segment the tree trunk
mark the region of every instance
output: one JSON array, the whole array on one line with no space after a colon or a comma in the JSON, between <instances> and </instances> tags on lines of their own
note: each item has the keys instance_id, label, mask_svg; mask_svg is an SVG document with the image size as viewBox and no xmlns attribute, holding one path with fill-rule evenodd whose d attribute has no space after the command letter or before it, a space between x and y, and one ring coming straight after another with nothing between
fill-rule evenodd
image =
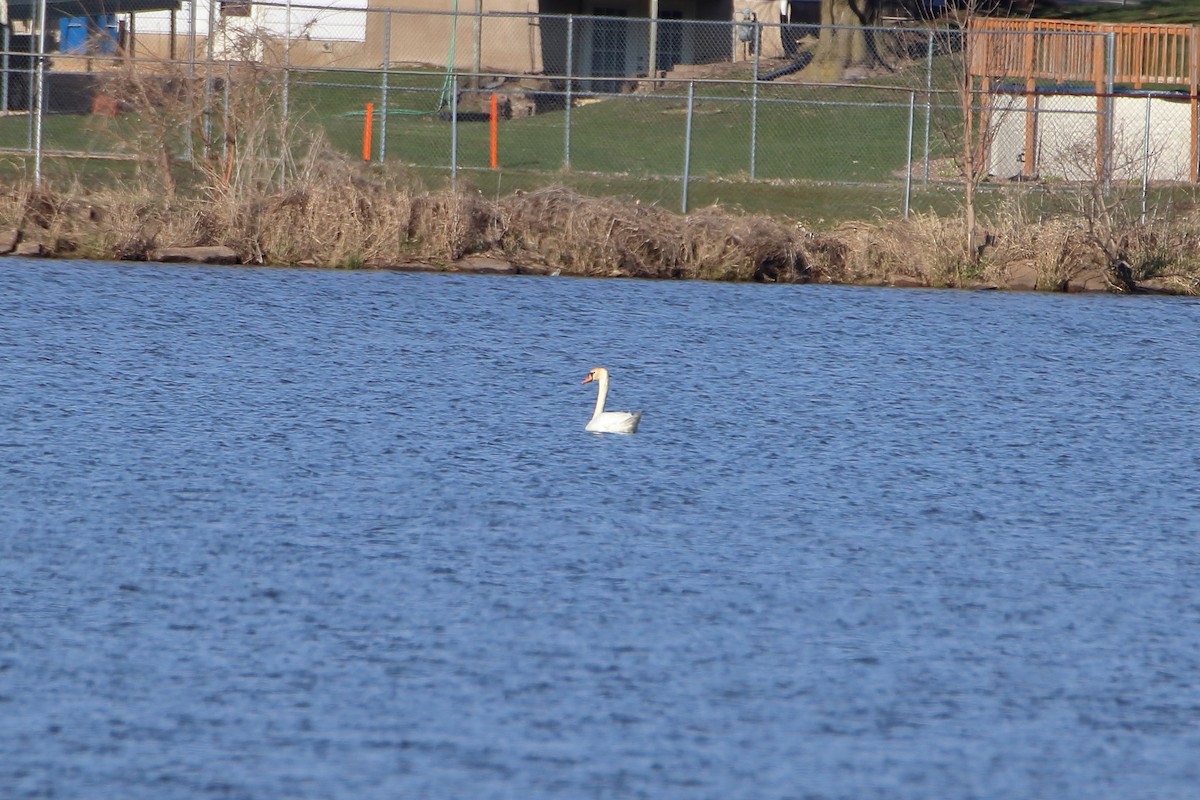
<instances>
[{"instance_id":1,"label":"tree trunk","mask_svg":"<svg viewBox=\"0 0 1200 800\"><path fill-rule=\"evenodd\" d=\"M881 9L881 0L822 0L821 7L822 41L814 63L818 77L825 80L840 80L846 68L854 66L872 67L881 63L876 46L874 32L868 29L879 23Z\"/></svg>"}]
</instances>

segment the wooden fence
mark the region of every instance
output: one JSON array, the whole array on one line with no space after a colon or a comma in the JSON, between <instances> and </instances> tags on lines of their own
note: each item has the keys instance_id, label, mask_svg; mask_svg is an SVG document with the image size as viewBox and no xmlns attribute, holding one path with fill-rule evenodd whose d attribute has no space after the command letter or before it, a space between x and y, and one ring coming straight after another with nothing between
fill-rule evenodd
<instances>
[{"instance_id":1,"label":"wooden fence","mask_svg":"<svg viewBox=\"0 0 1200 800\"><path fill-rule=\"evenodd\" d=\"M1096 96L1096 131L1097 175L1103 175L1109 143L1105 116L1114 88L1177 90L1184 87L1190 107L1190 174L1192 182L1200 178L1200 104L1200 26L1148 24L1109 24L1028 19L972 18L969 28L969 67L973 83L976 78L985 97L996 92L1012 93L1012 83L1021 82L1026 100L1026 157L1023 169L1029 177L1037 160L1031 157L1037 145L1036 108L1038 90L1049 91L1046 82L1089 85Z\"/></svg>"}]
</instances>

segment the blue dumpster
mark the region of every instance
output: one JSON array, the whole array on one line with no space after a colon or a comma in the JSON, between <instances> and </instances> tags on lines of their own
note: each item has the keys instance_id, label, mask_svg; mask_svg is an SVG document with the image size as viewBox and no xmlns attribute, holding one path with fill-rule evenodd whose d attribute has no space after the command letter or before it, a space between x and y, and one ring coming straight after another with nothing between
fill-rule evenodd
<instances>
[{"instance_id":1,"label":"blue dumpster","mask_svg":"<svg viewBox=\"0 0 1200 800\"><path fill-rule=\"evenodd\" d=\"M67 17L60 19L59 51L65 54L78 55L113 55L117 52L118 34L118 21L116 15L99 15L92 17Z\"/></svg>"}]
</instances>

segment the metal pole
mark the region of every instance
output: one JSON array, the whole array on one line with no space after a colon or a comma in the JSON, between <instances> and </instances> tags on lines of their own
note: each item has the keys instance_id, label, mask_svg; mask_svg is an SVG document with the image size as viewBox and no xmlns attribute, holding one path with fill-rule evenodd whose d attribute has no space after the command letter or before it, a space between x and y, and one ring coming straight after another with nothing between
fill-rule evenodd
<instances>
[{"instance_id":1,"label":"metal pole","mask_svg":"<svg viewBox=\"0 0 1200 800\"><path fill-rule=\"evenodd\" d=\"M926 93L924 131L923 158L924 163L923 172L923 183L928 185L930 170L930 143L932 96L932 80L934 43L934 33L931 29L928 36L926 67Z\"/></svg>"},{"instance_id":2,"label":"metal pole","mask_svg":"<svg viewBox=\"0 0 1200 800\"><path fill-rule=\"evenodd\" d=\"M290 105L290 63L292 0L287 0L285 12L285 47L283 63L283 96L282 100L283 126L285 132L288 124Z\"/></svg>"},{"instance_id":3,"label":"metal pole","mask_svg":"<svg viewBox=\"0 0 1200 800\"><path fill-rule=\"evenodd\" d=\"M213 82L212 73L214 57L216 20L216 4L219 0L208 0L208 27L206 41L205 99L203 128L206 157L211 157L212 149L212 106Z\"/></svg>"},{"instance_id":4,"label":"metal pole","mask_svg":"<svg viewBox=\"0 0 1200 800\"><path fill-rule=\"evenodd\" d=\"M38 32L36 74L36 93L35 148L34 181L35 187L40 186L41 179L42 151L42 128L45 100L44 70L45 62L45 50L46 0L40 0L38 8Z\"/></svg>"},{"instance_id":5,"label":"metal pole","mask_svg":"<svg viewBox=\"0 0 1200 800\"><path fill-rule=\"evenodd\" d=\"M1106 34L1105 41L1106 76L1105 89L1107 97L1105 102L1104 139L1105 152L1104 157L1104 190L1106 194L1111 190L1113 145L1114 113L1115 47L1115 33L1110 31Z\"/></svg>"},{"instance_id":6,"label":"metal pole","mask_svg":"<svg viewBox=\"0 0 1200 800\"><path fill-rule=\"evenodd\" d=\"M1141 197L1141 223L1145 224L1147 216L1148 179L1150 162L1151 103L1151 93L1146 92L1143 153L1143 175Z\"/></svg>"},{"instance_id":7,"label":"metal pole","mask_svg":"<svg viewBox=\"0 0 1200 800\"><path fill-rule=\"evenodd\" d=\"M185 158L191 164L194 160L193 123L191 116L194 109L193 95L196 69L196 52L197 0L190 0L189 5L188 63L188 73L189 77L187 94L189 111L185 142Z\"/></svg>"},{"instance_id":8,"label":"metal pole","mask_svg":"<svg viewBox=\"0 0 1200 800\"><path fill-rule=\"evenodd\" d=\"M383 43L384 54L383 63L380 120L380 129L378 159L381 164L385 160L386 146L388 107L390 50L391 12L385 12L385 21Z\"/></svg>"},{"instance_id":9,"label":"metal pole","mask_svg":"<svg viewBox=\"0 0 1200 800\"><path fill-rule=\"evenodd\" d=\"M753 80L758 82L760 74L760 65L762 24L756 19L753 20L753 38L754 50L753 73Z\"/></svg>"},{"instance_id":10,"label":"metal pole","mask_svg":"<svg viewBox=\"0 0 1200 800\"><path fill-rule=\"evenodd\" d=\"M757 120L761 37L761 25L756 19L753 23L753 32L754 54L751 105L750 140L750 156L749 171L751 180L756 179Z\"/></svg>"},{"instance_id":11,"label":"metal pole","mask_svg":"<svg viewBox=\"0 0 1200 800\"><path fill-rule=\"evenodd\" d=\"M188 42L189 54L188 58L189 64L189 77L194 77L195 72L197 21L197 4L198 0L189 0L189 27Z\"/></svg>"},{"instance_id":12,"label":"metal pole","mask_svg":"<svg viewBox=\"0 0 1200 800\"><path fill-rule=\"evenodd\" d=\"M28 65L26 70L25 93L27 140L26 150L31 153L34 148L34 130L37 71L37 41L31 28L27 43ZM37 10L32 24L37 25Z\"/></svg>"},{"instance_id":13,"label":"metal pole","mask_svg":"<svg viewBox=\"0 0 1200 800\"><path fill-rule=\"evenodd\" d=\"M906 169L905 174L905 187L903 205L903 216L907 219L910 213L912 174L913 143L914 133L915 101L916 91L911 91L910 96L910 101L908 117Z\"/></svg>"},{"instance_id":14,"label":"metal pole","mask_svg":"<svg viewBox=\"0 0 1200 800\"><path fill-rule=\"evenodd\" d=\"M9 52L11 43L10 38L11 23L3 26L2 84L0 87L0 114L7 116L9 111L9 95L8 91L9 79Z\"/></svg>"},{"instance_id":15,"label":"metal pole","mask_svg":"<svg viewBox=\"0 0 1200 800\"><path fill-rule=\"evenodd\" d=\"M292 0L287 0L285 8L285 48L283 56L283 75L280 138L280 155L279 186L281 192L284 187L288 161L287 157L290 144L288 132L290 116L290 61Z\"/></svg>"},{"instance_id":16,"label":"metal pole","mask_svg":"<svg viewBox=\"0 0 1200 800\"><path fill-rule=\"evenodd\" d=\"M226 59L225 66L225 75L223 89L223 104L222 127L223 132L221 153L223 162L227 161L228 157L228 150L230 125L229 122L230 98L230 91L229 87L231 78L230 71L230 62Z\"/></svg>"},{"instance_id":17,"label":"metal pole","mask_svg":"<svg viewBox=\"0 0 1200 800\"><path fill-rule=\"evenodd\" d=\"M572 94L573 86L573 44L574 16L568 16L567 21L566 54L566 82L564 118L564 162L563 167L565 171L570 168L571 113L573 102Z\"/></svg>"},{"instance_id":18,"label":"metal pole","mask_svg":"<svg viewBox=\"0 0 1200 800\"><path fill-rule=\"evenodd\" d=\"M652 86L656 86L657 72L658 32L659 0L650 0L649 5L650 20L649 27L648 55L647 72Z\"/></svg>"},{"instance_id":19,"label":"metal pole","mask_svg":"<svg viewBox=\"0 0 1200 800\"><path fill-rule=\"evenodd\" d=\"M470 83L472 88L476 88L480 87L481 55L482 0L475 0L474 33L474 48L472 66L473 76Z\"/></svg>"},{"instance_id":20,"label":"metal pole","mask_svg":"<svg viewBox=\"0 0 1200 800\"><path fill-rule=\"evenodd\" d=\"M458 141L457 117L459 86L459 79L457 73L453 77L450 109L451 115L451 144L452 148L451 157L451 188L452 192L456 191L457 169L457 153Z\"/></svg>"},{"instance_id":21,"label":"metal pole","mask_svg":"<svg viewBox=\"0 0 1200 800\"><path fill-rule=\"evenodd\" d=\"M685 132L685 146L683 167L681 213L686 214L688 210L688 194L690 174L690 155L694 102L694 81L689 81L688 86L686 123Z\"/></svg>"}]
</instances>

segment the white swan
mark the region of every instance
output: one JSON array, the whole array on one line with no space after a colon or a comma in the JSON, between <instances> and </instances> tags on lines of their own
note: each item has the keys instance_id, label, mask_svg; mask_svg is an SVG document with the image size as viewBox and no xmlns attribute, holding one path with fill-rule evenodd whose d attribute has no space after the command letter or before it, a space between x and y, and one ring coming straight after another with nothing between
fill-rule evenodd
<instances>
[{"instance_id":1,"label":"white swan","mask_svg":"<svg viewBox=\"0 0 1200 800\"><path fill-rule=\"evenodd\" d=\"M581 383L586 383L594 381L598 382L598 391L597 400L592 418L584 428L591 432L630 433L636 432L642 412L604 411L605 402L608 391L609 381L608 371L604 368L598 367L589 371Z\"/></svg>"}]
</instances>

